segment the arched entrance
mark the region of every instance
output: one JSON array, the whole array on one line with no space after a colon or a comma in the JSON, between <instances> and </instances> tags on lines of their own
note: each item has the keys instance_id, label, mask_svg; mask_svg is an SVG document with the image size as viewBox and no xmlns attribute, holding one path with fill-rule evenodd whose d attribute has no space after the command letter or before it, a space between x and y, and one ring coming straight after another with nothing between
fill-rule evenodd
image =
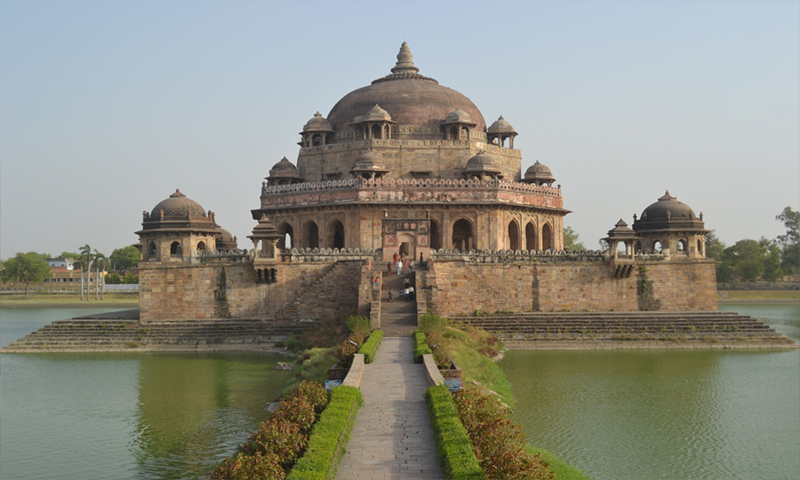
<instances>
[{"instance_id":1,"label":"arched entrance","mask_svg":"<svg viewBox=\"0 0 800 480\"><path fill-rule=\"evenodd\" d=\"M304 225L303 230L303 245L307 248L319 248L319 237L318 228L317 224L313 221L309 221Z\"/></svg>"},{"instance_id":2,"label":"arched entrance","mask_svg":"<svg viewBox=\"0 0 800 480\"><path fill-rule=\"evenodd\" d=\"M474 240L471 223L466 219L460 219L453 224L452 244L454 249L467 250L475 248L474 244Z\"/></svg>"},{"instance_id":3,"label":"arched entrance","mask_svg":"<svg viewBox=\"0 0 800 480\"><path fill-rule=\"evenodd\" d=\"M430 246L432 250L437 250L442 249L442 236L441 229L438 222L432 220L430 224Z\"/></svg>"},{"instance_id":4,"label":"arched entrance","mask_svg":"<svg viewBox=\"0 0 800 480\"><path fill-rule=\"evenodd\" d=\"M203 243L202 241L197 244L197 251L203 251L203 253L206 249L206 246L204 242Z\"/></svg>"},{"instance_id":5,"label":"arched entrance","mask_svg":"<svg viewBox=\"0 0 800 480\"><path fill-rule=\"evenodd\" d=\"M278 227L278 231L280 236L277 246L282 249L287 248L294 248L293 228L289 223L285 222Z\"/></svg>"},{"instance_id":6,"label":"arched entrance","mask_svg":"<svg viewBox=\"0 0 800 480\"><path fill-rule=\"evenodd\" d=\"M542 250L553 250L552 235L552 230L549 224L545 224L542 228Z\"/></svg>"},{"instance_id":7,"label":"arched entrance","mask_svg":"<svg viewBox=\"0 0 800 480\"><path fill-rule=\"evenodd\" d=\"M518 223L513 219L508 226L508 245L511 250L518 250L520 245L519 230Z\"/></svg>"},{"instance_id":8,"label":"arched entrance","mask_svg":"<svg viewBox=\"0 0 800 480\"><path fill-rule=\"evenodd\" d=\"M344 227L341 221L335 220L329 225L328 234L331 244L331 248L343 249L345 244L345 240Z\"/></svg>"},{"instance_id":9,"label":"arched entrance","mask_svg":"<svg viewBox=\"0 0 800 480\"><path fill-rule=\"evenodd\" d=\"M532 222L528 222L526 226L525 232L526 238L526 248L528 251L537 250L537 238L536 227Z\"/></svg>"},{"instance_id":10,"label":"arched entrance","mask_svg":"<svg viewBox=\"0 0 800 480\"><path fill-rule=\"evenodd\" d=\"M415 258L415 241L414 237L408 234L400 234L397 239L399 248L398 249L398 254L405 254L405 258L413 261Z\"/></svg>"}]
</instances>

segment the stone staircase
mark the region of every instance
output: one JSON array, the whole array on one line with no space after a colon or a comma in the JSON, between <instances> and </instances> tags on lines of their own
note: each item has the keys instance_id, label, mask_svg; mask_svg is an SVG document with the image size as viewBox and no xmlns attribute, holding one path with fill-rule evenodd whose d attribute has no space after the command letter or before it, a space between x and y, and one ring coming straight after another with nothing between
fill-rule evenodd
<instances>
[{"instance_id":1,"label":"stone staircase","mask_svg":"<svg viewBox=\"0 0 800 480\"><path fill-rule=\"evenodd\" d=\"M747 343L780 346L792 346L797 344L792 340L779 334L775 330L755 319L730 312L710 311L690 312L589 312L585 313L569 312L511 314L498 314L452 318L455 323L479 327L493 333L511 347L517 342L563 342L606 341L629 342L637 341L690 343L710 345L719 344L731 345Z\"/></svg>"},{"instance_id":2,"label":"stone staircase","mask_svg":"<svg viewBox=\"0 0 800 480\"><path fill-rule=\"evenodd\" d=\"M255 347L259 345L269 346L291 334L300 334L309 324L286 325L271 319L231 319L185 320L157 323L142 323L138 320L138 310L133 310L137 315L114 315L118 312L76 318L54 322L4 347L1 351L11 353L69 351L112 351L212 349L233 345L243 346L248 345Z\"/></svg>"},{"instance_id":3,"label":"stone staircase","mask_svg":"<svg viewBox=\"0 0 800 480\"><path fill-rule=\"evenodd\" d=\"M358 307L358 291L360 280L361 261L341 261L335 263L320 278L303 289L303 293L278 313L277 318L285 320L319 320L325 317L343 314L348 314ZM352 296L352 305L344 305L342 300Z\"/></svg>"},{"instance_id":4,"label":"stone staircase","mask_svg":"<svg viewBox=\"0 0 800 480\"><path fill-rule=\"evenodd\" d=\"M398 337L411 336L413 332L417 327L417 305L415 300L405 301L402 291L404 287L403 281L407 274L386 276L385 273L382 279L381 304L381 327L385 337ZM392 289L394 296L394 302L388 302L388 289ZM415 280L415 274L408 274L412 286L416 289Z\"/></svg>"}]
</instances>

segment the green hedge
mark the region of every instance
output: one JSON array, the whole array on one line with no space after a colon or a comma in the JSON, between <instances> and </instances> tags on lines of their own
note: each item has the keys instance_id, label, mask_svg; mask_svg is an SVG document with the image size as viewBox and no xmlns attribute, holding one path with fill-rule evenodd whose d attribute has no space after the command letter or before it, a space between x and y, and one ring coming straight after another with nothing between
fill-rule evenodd
<instances>
[{"instance_id":1,"label":"green hedge","mask_svg":"<svg viewBox=\"0 0 800 480\"><path fill-rule=\"evenodd\" d=\"M346 386L340 386L333 389L330 401L312 430L305 453L286 476L286 480L327 480L336 478L340 461L346 450L358 410L363 403L363 396L358 388Z\"/></svg>"},{"instance_id":2,"label":"green hedge","mask_svg":"<svg viewBox=\"0 0 800 480\"><path fill-rule=\"evenodd\" d=\"M422 355L427 354L433 354L433 353L429 346L425 342L426 336L422 330L415 330L413 335L414 339L414 359L415 363L422 363Z\"/></svg>"},{"instance_id":3,"label":"green hedge","mask_svg":"<svg viewBox=\"0 0 800 480\"><path fill-rule=\"evenodd\" d=\"M473 450L472 444L464 427L461 422L456 405L447 387L443 385L430 387L426 392L426 400L431 419L439 457L446 478L464 480L486 478Z\"/></svg>"},{"instance_id":4,"label":"green hedge","mask_svg":"<svg viewBox=\"0 0 800 480\"><path fill-rule=\"evenodd\" d=\"M365 355L365 364L373 363L379 347L382 341L383 335L382 330L374 330L358 351L358 353Z\"/></svg>"}]
</instances>

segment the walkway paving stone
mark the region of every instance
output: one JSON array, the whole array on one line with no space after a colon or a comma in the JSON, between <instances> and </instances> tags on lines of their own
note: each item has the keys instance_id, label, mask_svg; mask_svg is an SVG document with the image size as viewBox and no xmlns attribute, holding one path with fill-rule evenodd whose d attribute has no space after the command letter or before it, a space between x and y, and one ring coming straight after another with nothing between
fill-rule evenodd
<instances>
[{"instance_id":1,"label":"walkway paving stone","mask_svg":"<svg viewBox=\"0 0 800 480\"><path fill-rule=\"evenodd\" d=\"M337 479L341 480L358 479L396 480L405 479L445 479L439 463L432 429L423 394L428 387L427 379L422 365L413 363L413 340L409 337L384 338L374 363L365 366L360 388L364 397L364 404L357 416L348 449L341 462Z\"/></svg>"}]
</instances>

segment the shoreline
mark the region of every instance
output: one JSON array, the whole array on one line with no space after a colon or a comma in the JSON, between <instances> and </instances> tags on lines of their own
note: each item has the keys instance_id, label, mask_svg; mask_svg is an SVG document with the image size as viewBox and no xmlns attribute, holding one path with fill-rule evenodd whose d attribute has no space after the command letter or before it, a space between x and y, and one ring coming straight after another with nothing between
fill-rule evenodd
<instances>
[{"instance_id":1,"label":"shoreline","mask_svg":"<svg viewBox=\"0 0 800 480\"><path fill-rule=\"evenodd\" d=\"M67 303L41 303L33 302L29 303L15 302L8 303L0 301L0 309L23 309L27 308L32 309L61 308L85 308L89 309L94 308L113 308L132 309L139 308L139 303L109 302L89 302Z\"/></svg>"},{"instance_id":2,"label":"shoreline","mask_svg":"<svg viewBox=\"0 0 800 480\"><path fill-rule=\"evenodd\" d=\"M727 305L745 305L749 304L756 305L800 305L800 299L723 299L718 300L718 306Z\"/></svg>"}]
</instances>

